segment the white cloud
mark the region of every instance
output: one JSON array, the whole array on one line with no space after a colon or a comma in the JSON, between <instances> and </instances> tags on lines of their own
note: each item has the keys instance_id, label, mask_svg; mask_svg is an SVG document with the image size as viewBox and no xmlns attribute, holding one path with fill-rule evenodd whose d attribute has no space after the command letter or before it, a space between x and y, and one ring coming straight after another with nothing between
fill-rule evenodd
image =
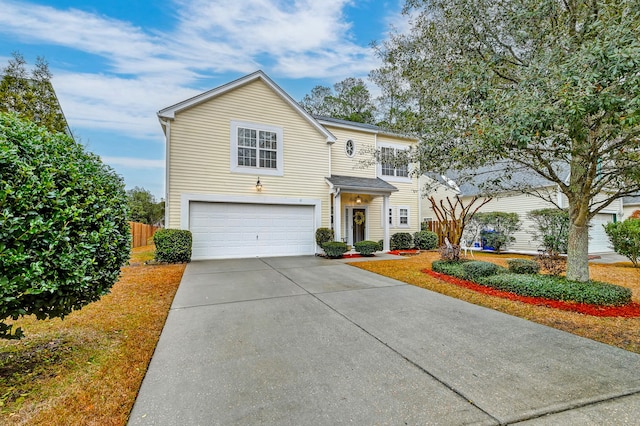
<instances>
[{"instance_id":1,"label":"white cloud","mask_svg":"<svg viewBox=\"0 0 640 426\"><path fill-rule=\"evenodd\" d=\"M173 82L155 78L139 78L131 79L97 74L56 72L52 82L72 127L90 128L115 131L120 133L142 138L161 139L160 127L155 112L160 109L195 95L198 91L177 85Z\"/></svg>"},{"instance_id":2,"label":"white cloud","mask_svg":"<svg viewBox=\"0 0 640 426\"><path fill-rule=\"evenodd\" d=\"M114 167L123 167L137 169L163 169L165 166L165 160L161 160L145 159L130 157L124 157L102 156L101 158L103 162Z\"/></svg>"},{"instance_id":3,"label":"white cloud","mask_svg":"<svg viewBox=\"0 0 640 426\"><path fill-rule=\"evenodd\" d=\"M136 137L161 139L161 135L155 114L157 110L194 95L202 90L193 87L203 78L222 73L248 73L260 68L274 72L277 78L295 78L342 79L349 76L363 76L378 65L369 47L359 46L352 38L350 23L346 21L343 11L352 0L299 0L295 1L273 0L174 0L178 21L171 31L163 33L136 26L131 23L76 9L62 9L24 2L0 0L0 32L11 34L22 41L60 46L98 56L106 65L101 73L74 73L67 70L54 69L53 84L72 128L92 128L129 134Z\"/></svg>"}]
</instances>

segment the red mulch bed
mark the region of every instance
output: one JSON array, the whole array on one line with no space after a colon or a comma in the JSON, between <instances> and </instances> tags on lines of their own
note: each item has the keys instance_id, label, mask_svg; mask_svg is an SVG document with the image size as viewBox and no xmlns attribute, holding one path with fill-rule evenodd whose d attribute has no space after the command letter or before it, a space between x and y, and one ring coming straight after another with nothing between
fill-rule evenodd
<instances>
[{"instance_id":1,"label":"red mulch bed","mask_svg":"<svg viewBox=\"0 0 640 426\"><path fill-rule=\"evenodd\" d=\"M346 254L346 253L342 255L342 258L355 258L364 257L361 254L357 253L352 253Z\"/></svg>"},{"instance_id":2,"label":"red mulch bed","mask_svg":"<svg viewBox=\"0 0 640 426\"><path fill-rule=\"evenodd\" d=\"M420 252L420 250L416 249L409 249L405 250L392 250L388 252L388 254L397 255L412 255L419 254Z\"/></svg>"},{"instance_id":3,"label":"red mulch bed","mask_svg":"<svg viewBox=\"0 0 640 426\"><path fill-rule=\"evenodd\" d=\"M444 274L436 272L430 269L423 269L422 272L443 281L487 295L499 297L530 304L543 306L595 316L602 317L622 317L631 318L640 317L640 304L631 302L633 303L623 306L602 306L573 302L553 300L539 297L523 296L500 290L495 289L462 279Z\"/></svg>"}]
</instances>

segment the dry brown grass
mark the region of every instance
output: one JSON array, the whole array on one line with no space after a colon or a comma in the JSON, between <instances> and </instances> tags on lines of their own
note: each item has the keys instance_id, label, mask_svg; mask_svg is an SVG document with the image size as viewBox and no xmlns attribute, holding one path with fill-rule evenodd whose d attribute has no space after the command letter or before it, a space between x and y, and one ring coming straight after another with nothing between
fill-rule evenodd
<instances>
[{"instance_id":1,"label":"dry brown grass","mask_svg":"<svg viewBox=\"0 0 640 426\"><path fill-rule=\"evenodd\" d=\"M597 317L540 306L536 306L482 294L444 282L420 272L423 268L431 268L431 262L440 258L437 252L427 252L402 260L379 261L352 263L355 266L472 303L483 306L605 343L640 354L640 318L609 318ZM601 264L590 264L590 271L592 279L632 288L634 302L640 302L640 269L633 268L630 262L609 265ZM498 255L486 253L476 253L476 259L489 261L505 266L507 258L528 257L523 255Z\"/></svg>"},{"instance_id":2,"label":"dry brown grass","mask_svg":"<svg viewBox=\"0 0 640 426\"><path fill-rule=\"evenodd\" d=\"M123 267L120 279L114 286L110 294L61 320L36 321L32 318L23 318L15 323L25 330L26 337L19 341L0 341L0 423L16 425L121 425L125 424L152 355L182 275L185 265L143 265L153 257L153 246L133 248L130 266Z\"/></svg>"}]
</instances>

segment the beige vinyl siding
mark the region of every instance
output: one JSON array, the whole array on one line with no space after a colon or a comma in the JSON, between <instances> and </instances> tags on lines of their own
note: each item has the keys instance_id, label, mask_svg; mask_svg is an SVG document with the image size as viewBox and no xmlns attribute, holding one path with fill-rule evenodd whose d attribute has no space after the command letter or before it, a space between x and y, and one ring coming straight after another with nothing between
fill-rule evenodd
<instances>
[{"instance_id":1,"label":"beige vinyl siding","mask_svg":"<svg viewBox=\"0 0 640 426\"><path fill-rule=\"evenodd\" d=\"M395 219L395 225L390 228L390 236L399 232L407 232L412 234L420 230L420 225L418 199L418 195L416 191L418 187L416 179L412 179L412 182L406 183L392 182L391 184L400 190L391 194L389 201L389 206L394 209ZM373 200L369 208L370 224L369 230L370 240L377 241L384 237L383 219L383 215L382 208L384 198L380 197ZM409 207L409 227L402 227L397 225L397 209L402 206Z\"/></svg>"},{"instance_id":2,"label":"beige vinyl siding","mask_svg":"<svg viewBox=\"0 0 640 426\"><path fill-rule=\"evenodd\" d=\"M169 227L180 228L180 198L183 193L244 195L258 195L255 186L258 176L263 184L261 196L270 197L290 197L322 199L322 210L323 226L329 226L329 209L326 184L324 178L329 170L329 153L325 137L313 127L262 81L257 80L203 103L176 114L175 120L171 123L170 166L168 204L170 219ZM230 126L232 120L275 126L283 129L284 176L263 176L257 168L254 174L230 173Z\"/></svg>"},{"instance_id":3,"label":"beige vinyl siding","mask_svg":"<svg viewBox=\"0 0 640 426\"><path fill-rule=\"evenodd\" d=\"M364 167L362 163L371 159L372 155L371 151L375 150L375 143L376 135L371 133L361 132L333 127L326 125L325 127L337 138L337 142L332 145L331 150L331 174L337 175L372 178L376 178L376 169L375 165ZM346 153L345 147L347 140L354 140L356 151L354 157L348 157Z\"/></svg>"}]
</instances>

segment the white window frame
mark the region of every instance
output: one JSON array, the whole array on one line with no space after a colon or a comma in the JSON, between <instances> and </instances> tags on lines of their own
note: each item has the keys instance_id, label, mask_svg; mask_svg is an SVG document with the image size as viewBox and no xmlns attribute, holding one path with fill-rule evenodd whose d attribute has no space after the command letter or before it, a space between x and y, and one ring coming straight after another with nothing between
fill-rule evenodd
<instances>
[{"instance_id":1,"label":"white window frame","mask_svg":"<svg viewBox=\"0 0 640 426\"><path fill-rule=\"evenodd\" d=\"M397 206L397 227L400 228L410 228L411 224L411 219L410 221L411 214L410 207L408 206ZM406 210L406 216L405 216L401 215L402 210ZM406 223L402 223L402 217L406 217Z\"/></svg>"},{"instance_id":2,"label":"white window frame","mask_svg":"<svg viewBox=\"0 0 640 426\"><path fill-rule=\"evenodd\" d=\"M398 168L394 167L394 175L385 175L381 172L383 171L382 162L377 163L377 176L386 181L399 182L411 182L411 176L410 178L411 168L409 163L407 166L407 176L397 176ZM394 150L394 155L399 151L410 149L408 146L385 143L379 143L378 146L381 152L383 148L389 148Z\"/></svg>"},{"instance_id":3,"label":"white window frame","mask_svg":"<svg viewBox=\"0 0 640 426\"><path fill-rule=\"evenodd\" d=\"M409 206L401 206L389 206L389 212L385 215L384 213L381 221L381 225L384 229L385 223L387 220L389 224L389 228L411 228L411 210ZM400 213L400 209L406 209L407 213L407 224L401 224Z\"/></svg>"},{"instance_id":4,"label":"white window frame","mask_svg":"<svg viewBox=\"0 0 640 426\"><path fill-rule=\"evenodd\" d=\"M233 120L230 126L230 172L237 173L259 175L284 176L283 133L283 129L276 126ZM260 149L258 145L256 148L256 166L242 166L238 165L238 128L252 129L251 130L271 132L276 134L276 168L260 167Z\"/></svg>"},{"instance_id":5,"label":"white window frame","mask_svg":"<svg viewBox=\"0 0 640 426\"><path fill-rule=\"evenodd\" d=\"M347 156L347 157L351 158L355 157L357 149L356 146L356 142L352 139L350 139L345 142L345 153ZM350 143L351 144L353 149L352 153L350 155L348 147Z\"/></svg>"}]
</instances>

